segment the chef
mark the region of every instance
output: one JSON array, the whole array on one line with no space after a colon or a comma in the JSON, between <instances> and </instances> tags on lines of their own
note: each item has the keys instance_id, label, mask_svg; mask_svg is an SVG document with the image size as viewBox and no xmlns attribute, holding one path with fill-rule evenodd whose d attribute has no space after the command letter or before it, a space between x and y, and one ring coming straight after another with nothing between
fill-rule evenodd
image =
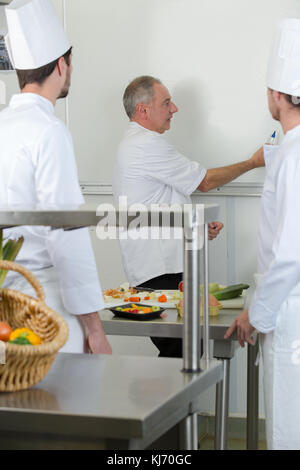
<instances>
[{"instance_id":1,"label":"chef","mask_svg":"<svg viewBox=\"0 0 300 470\"><path fill-rule=\"evenodd\" d=\"M300 198L299 194L300 180L300 97L300 19L290 19L282 21L278 29L271 55L268 72L268 96L269 108L273 118L280 122L285 136L279 148L265 147L266 175L262 199L258 245L258 273L255 277L257 286L249 308L240 315L226 333L226 339L237 329L240 343L243 347L245 342L254 344L252 334L256 328L260 333L261 346L264 371L264 383L267 443L269 449L300 449L300 371L299 364L300 316L300 251L299 228Z\"/></svg>"},{"instance_id":2,"label":"chef","mask_svg":"<svg viewBox=\"0 0 300 470\"><path fill-rule=\"evenodd\" d=\"M6 41L10 57L18 76L21 93L13 96L8 107L0 113L0 186L1 204L9 206L20 205L25 206L59 208L66 206L79 206L84 202L79 185L71 135L63 122L55 116L54 109L57 99L68 95L72 70L72 51L71 47L50 0L13 0L6 9L8 32ZM69 326L69 339L61 351L77 353L84 353L86 346L94 353L111 353L111 349L104 332L98 313L104 304L89 236L88 229L83 229L66 232L62 230L52 230L48 227L20 227L6 231L5 236L15 237L23 235L25 240L17 261L34 273L44 287L47 305L64 316ZM31 294L28 286L20 277L10 273L5 286ZM85 334L87 334L87 344L85 344Z\"/></svg>"},{"instance_id":3,"label":"chef","mask_svg":"<svg viewBox=\"0 0 300 470\"><path fill-rule=\"evenodd\" d=\"M119 147L113 180L113 192L117 205L121 196L126 196L128 205L136 203L151 204L191 204L191 194L196 190L206 192L229 182L251 169L264 165L263 150L259 149L249 160L221 168L205 170L199 162L192 161L181 154L164 138L163 134L170 129L172 119L178 108L173 102L168 90L158 79L148 76L135 78L126 88L123 99L124 107L130 122L127 130ZM183 266L183 257L182 240L171 239L167 240L130 240L120 239L124 267L130 285L158 289L177 289L182 278ZM160 356L182 357L182 344L181 339L151 338L160 351ZM215 222L209 226L210 238L215 238L223 227L221 223Z\"/></svg>"}]
</instances>

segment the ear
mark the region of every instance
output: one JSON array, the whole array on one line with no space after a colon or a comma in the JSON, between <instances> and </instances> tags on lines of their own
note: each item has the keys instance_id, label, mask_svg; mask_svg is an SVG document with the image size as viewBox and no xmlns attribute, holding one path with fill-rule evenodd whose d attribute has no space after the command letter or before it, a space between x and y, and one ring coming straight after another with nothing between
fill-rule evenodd
<instances>
[{"instance_id":1,"label":"ear","mask_svg":"<svg viewBox=\"0 0 300 470\"><path fill-rule=\"evenodd\" d=\"M146 120L148 116L148 106L143 103L138 103L137 107L136 108L136 115L138 115L142 120Z\"/></svg>"},{"instance_id":2,"label":"ear","mask_svg":"<svg viewBox=\"0 0 300 470\"><path fill-rule=\"evenodd\" d=\"M64 57L60 57L58 60L57 65L59 75L62 76L66 67L66 63Z\"/></svg>"},{"instance_id":3,"label":"ear","mask_svg":"<svg viewBox=\"0 0 300 470\"><path fill-rule=\"evenodd\" d=\"M282 100L283 96L283 94L277 91L272 90L271 92L274 100L277 104L278 103Z\"/></svg>"}]
</instances>

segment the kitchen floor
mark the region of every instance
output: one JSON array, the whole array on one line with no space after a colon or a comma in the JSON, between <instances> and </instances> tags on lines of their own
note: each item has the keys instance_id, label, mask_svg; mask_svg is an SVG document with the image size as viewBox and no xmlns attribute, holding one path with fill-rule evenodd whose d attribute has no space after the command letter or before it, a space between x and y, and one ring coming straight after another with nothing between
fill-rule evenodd
<instances>
[{"instance_id":1,"label":"kitchen floor","mask_svg":"<svg viewBox=\"0 0 300 470\"><path fill-rule=\"evenodd\" d=\"M242 439L229 439L228 442L228 449L226 450L247 450L246 447L246 440ZM199 444L199 450L214 450L214 437L209 435L202 438ZM265 441L259 441L258 451L259 450L267 450L266 443Z\"/></svg>"}]
</instances>

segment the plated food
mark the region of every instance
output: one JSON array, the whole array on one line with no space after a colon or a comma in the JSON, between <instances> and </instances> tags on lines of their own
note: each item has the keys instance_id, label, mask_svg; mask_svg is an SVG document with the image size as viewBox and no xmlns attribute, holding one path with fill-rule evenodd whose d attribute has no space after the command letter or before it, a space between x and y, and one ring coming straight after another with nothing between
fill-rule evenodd
<instances>
[{"instance_id":1,"label":"plated food","mask_svg":"<svg viewBox=\"0 0 300 470\"><path fill-rule=\"evenodd\" d=\"M160 317L164 310L163 308L156 306L141 305L141 304L137 305L133 303L115 307L111 307L110 309L114 314L114 315L130 319L143 321L147 320L151 320Z\"/></svg>"}]
</instances>

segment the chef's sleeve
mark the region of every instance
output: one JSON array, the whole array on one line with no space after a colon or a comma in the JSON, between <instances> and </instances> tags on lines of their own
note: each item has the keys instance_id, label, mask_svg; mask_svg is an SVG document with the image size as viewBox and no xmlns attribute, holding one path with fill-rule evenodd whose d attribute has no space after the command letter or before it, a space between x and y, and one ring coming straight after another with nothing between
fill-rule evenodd
<instances>
[{"instance_id":1,"label":"chef's sleeve","mask_svg":"<svg viewBox=\"0 0 300 470\"><path fill-rule=\"evenodd\" d=\"M206 170L198 162L192 161L187 158L180 153L159 134L155 135L153 134L147 143L147 149L143 163L143 171L146 171L148 176L156 180L158 180L173 187L179 192L189 197L198 187L206 175Z\"/></svg>"},{"instance_id":2,"label":"chef's sleeve","mask_svg":"<svg viewBox=\"0 0 300 470\"><path fill-rule=\"evenodd\" d=\"M297 155L285 158L278 174L276 184L276 220L274 220L274 228L276 232L272 248L274 257L272 262L255 292L249 311L249 321L259 332L266 333L273 331L276 326L276 318L281 306L292 290L300 281L300 240L299 236L300 226L300 221L299 217L300 211L299 180L300 182L300 161Z\"/></svg>"},{"instance_id":3,"label":"chef's sleeve","mask_svg":"<svg viewBox=\"0 0 300 470\"><path fill-rule=\"evenodd\" d=\"M104 304L88 228L69 231L53 230L47 230L46 245L51 259L58 275L61 293L65 308L72 314L86 314L103 309ZM79 184L76 164L73 149L73 144L71 136L64 124L58 121L55 125L51 124L41 139L37 153L39 159L35 176L38 201L40 205L52 205L58 208L64 206L78 206L84 203Z\"/></svg>"}]
</instances>

